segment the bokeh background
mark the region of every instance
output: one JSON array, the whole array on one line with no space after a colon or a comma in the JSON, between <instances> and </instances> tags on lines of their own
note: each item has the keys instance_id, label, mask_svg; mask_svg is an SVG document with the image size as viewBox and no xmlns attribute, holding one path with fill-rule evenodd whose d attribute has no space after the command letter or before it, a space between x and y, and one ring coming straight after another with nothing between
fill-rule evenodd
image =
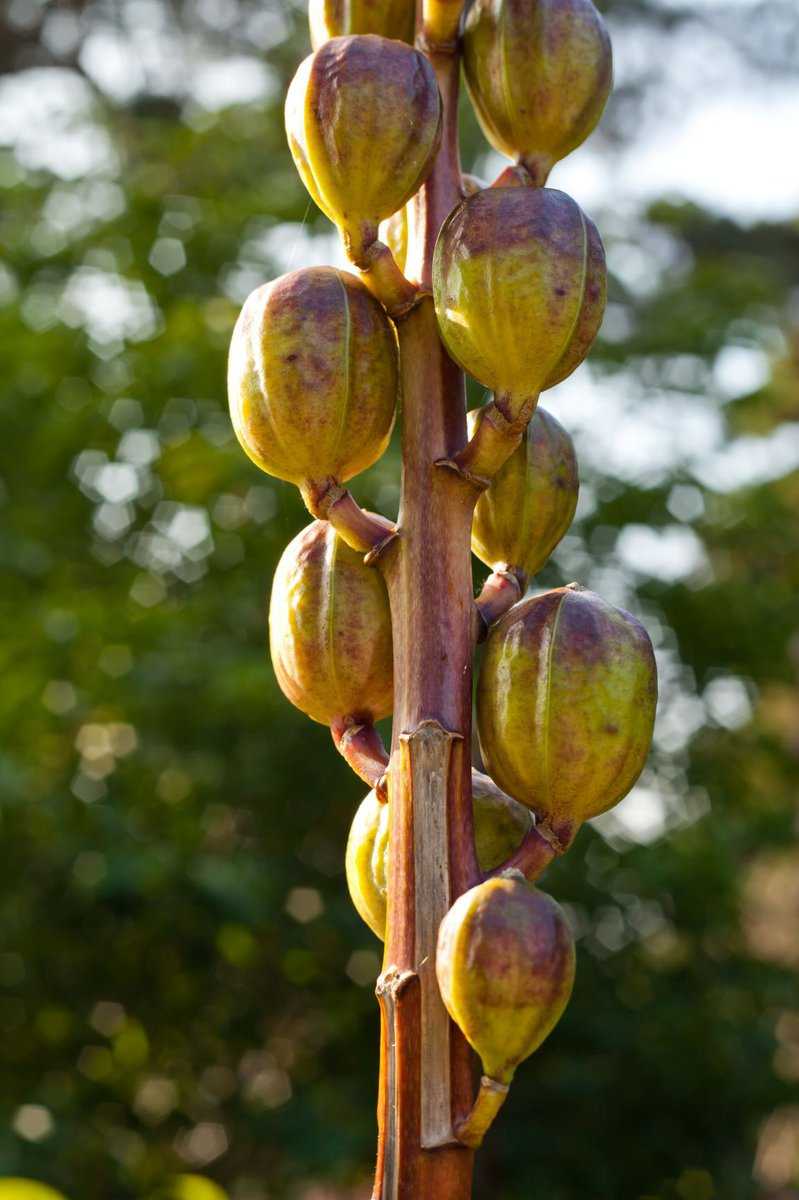
<instances>
[{"instance_id":1,"label":"bokeh background","mask_svg":"<svg viewBox=\"0 0 799 1200\"><path fill-rule=\"evenodd\" d=\"M259 474L234 444L225 408L226 346L238 308L251 288L293 266L340 259L335 238L296 178L282 132L282 93L309 43L302 5L271 0L8 0L0 12L0 613L0 1176L42 1180L74 1200L366 1200L373 1157L379 946L349 904L342 870L346 831L362 790L328 740L280 696L265 654L265 601L277 555L307 519L292 489ZM487 1200L788 1200L799 1196L799 795L799 168L799 11L792 0L607 0L618 82L601 130L551 177L593 214L606 241L611 275L608 314L590 363L544 400L576 437L583 482L577 521L535 586L578 580L643 617L658 650L662 699L650 765L629 799L582 834L545 884L566 905L580 940L576 995L556 1033L523 1070L479 1160L475 1196ZM396 448L355 486L360 500L393 516L398 495ZM497 167L464 105L463 164L490 178Z\"/></svg>"}]
</instances>

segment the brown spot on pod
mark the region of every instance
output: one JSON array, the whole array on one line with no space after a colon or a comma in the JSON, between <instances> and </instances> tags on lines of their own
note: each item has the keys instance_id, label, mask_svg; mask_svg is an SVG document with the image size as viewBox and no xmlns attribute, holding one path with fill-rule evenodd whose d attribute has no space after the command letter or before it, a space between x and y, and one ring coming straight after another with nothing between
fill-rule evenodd
<instances>
[{"instance_id":1,"label":"brown spot on pod","mask_svg":"<svg viewBox=\"0 0 799 1200\"><path fill-rule=\"evenodd\" d=\"M393 680L391 626L387 594L380 573L364 565L363 555L349 548L326 521L316 521L300 532L283 552L275 573L269 608L269 628L271 656L278 682L286 697L312 719L328 725L336 718L349 717L372 722L391 713Z\"/></svg>"},{"instance_id":2,"label":"brown spot on pod","mask_svg":"<svg viewBox=\"0 0 799 1200\"><path fill-rule=\"evenodd\" d=\"M442 998L450 1015L481 1058L486 1076L501 1083L509 1083L518 1065L541 1045L561 1016L571 994L575 968L574 942L561 908L549 896L525 883L519 876L493 878L473 888L459 898L441 923L435 964Z\"/></svg>"},{"instance_id":3,"label":"brown spot on pod","mask_svg":"<svg viewBox=\"0 0 799 1200\"><path fill-rule=\"evenodd\" d=\"M351 898L356 909L364 921L382 941L385 936L389 841L389 807L379 801L373 790L365 798L357 810L350 829L346 852L346 875ZM480 867L486 873L507 860L517 848L532 825L532 818L529 810L501 792L488 778L473 771L472 784L475 846Z\"/></svg>"},{"instance_id":4,"label":"brown spot on pod","mask_svg":"<svg viewBox=\"0 0 799 1200\"><path fill-rule=\"evenodd\" d=\"M477 691L477 721L480 743L487 768L500 787L531 808L561 844L567 844L584 821L612 807L629 791L643 768L651 740L657 697L656 667L651 642L639 621L587 590L568 587L550 591L518 604L490 630Z\"/></svg>"},{"instance_id":5,"label":"brown spot on pod","mask_svg":"<svg viewBox=\"0 0 799 1200\"><path fill-rule=\"evenodd\" d=\"M537 186L543 185L552 166L584 141L600 119L612 85L612 51L605 25L591 0L474 0L467 12L463 37L465 78L483 132L496 150L524 163Z\"/></svg>"},{"instance_id":6,"label":"brown spot on pod","mask_svg":"<svg viewBox=\"0 0 799 1200\"><path fill-rule=\"evenodd\" d=\"M233 333L228 364L228 387L231 418L238 440L250 458L264 471L301 486L310 479L332 477L342 482L370 466L386 449L393 424L398 390L398 364L395 332L379 303L354 275L327 267L296 270L254 291L245 303Z\"/></svg>"},{"instance_id":7,"label":"brown spot on pod","mask_svg":"<svg viewBox=\"0 0 799 1200\"><path fill-rule=\"evenodd\" d=\"M415 0L309 0L309 19L312 47L317 50L325 41L337 36L356 34L377 34L387 38L398 39L412 44L414 39L415 9Z\"/></svg>"},{"instance_id":8,"label":"brown spot on pod","mask_svg":"<svg viewBox=\"0 0 799 1200\"><path fill-rule=\"evenodd\" d=\"M494 569L512 567L532 576L542 567L571 524L577 504L579 485L576 457L571 437L555 418L539 406L530 421L520 444L481 495L475 508L472 529L472 550L481 561ZM468 413L469 432L471 437L483 419L483 408Z\"/></svg>"},{"instance_id":9,"label":"brown spot on pod","mask_svg":"<svg viewBox=\"0 0 799 1200\"><path fill-rule=\"evenodd\" d=\"M299 173L315 202L340 228L351 257L357 262L376 233L378 223L400 209L420 187L431 168L441 135L441 103L435 73L425 56L401 42L370 34L330 39L300 65L287 94L285 116L289 145Z\"/></svg>"},{"instance_id":10,"label":"brown spot on pod","mask_svg":"<svg viewBox=\"0 0 799 1200\"><path fill-rule=\"evenodd\" d=\"M462 201L444 222L436 244L433 266L433 289L440 330L450 354L485 387L516 397L530 397L564 378L584 359L601 323L605 296L605 267L603 250L595 228L569 196L553 189L489 188Z\"/></svg>"}]
</instances>

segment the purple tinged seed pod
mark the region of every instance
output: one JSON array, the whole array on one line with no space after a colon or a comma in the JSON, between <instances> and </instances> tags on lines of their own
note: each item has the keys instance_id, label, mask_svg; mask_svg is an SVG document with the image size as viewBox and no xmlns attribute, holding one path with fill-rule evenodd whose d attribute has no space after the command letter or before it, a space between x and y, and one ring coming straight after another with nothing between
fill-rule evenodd
<instances>
[{"instance_id":1,"label":"purple tinged seed pod","mask_svg":"<svg viewBox=\"0 0 799 1200\"><path fill-rule=\"evenodd\" d=\"M553 899L512 873L481 883L460 896L440 925L436 959L437 976L444 1005L482 1061L485 1076L496 1083L509 1084L518 1065L538 1048L559 1021L571 994L575 970L574 941L562 910Z\"/></svg>"},{"instance_id":2,"label":"purple tinged seed pod","mask_svg":"<svg viewBox=\"0 0 799 1200\"><path fill-rule=\"evenodd\" d=\"M632 615L611 605L592 592L573 584L541 594L516 605L490 630L477 689L477 727L486 768L501 788L533 810L543 831L561 848L568 846L582 823L614 806L630 790L644 766L651 741L657 698L657 677L653 648L645 629Z\"/></svg>"},{"instance_id":3,"label":"purple tinged seed pod","mask_svg":"<svg viewBox=\"0 0 799 1200\"><path fill-rule=\"evenodd\" d=\"M362 554L351 549L326 521L315 521L294 538L282 555L275 573L269 607L269 632L271 656L278 683L289 700L315 721L330 725L338 718L354 718L368 724L390 714L393 702L393 668L391 625L387 593L380 573L365 565Z\"/></svg>"},{"instance_id":4,"label":"purple tinged seed pod","mask_svg":"<svg viewBox=\"0 0 799 1200\"><path fill-rule=\"evenodd\" d=\"M567 377L586 356L599 328L605 306L606 278L604 251L596 227L569 196L553 189L487 188L461 202L445 221L438 238L433 260L433 287L436 311L443 340L453 358L482 384L499 395L530 398Z\"/></svg>"},{"instance_id":5,"label":"purple tinged seed pod","mask_svg":"<svg viewBox=\"0 0 799 1200\"><path fill-rule=\"evenodd\" d=\"M394 420L398 391L398 357L395 332L382 308L363 283L352 274L327 267L299 269L255 290L247 299L235 327L231 343L228 370L229 404L234 431L245 452L263 471L304 488L309 482L332 478L341 483L367 468L381 456L387 446Z\"/></svg>"},{"instance_id":6,"label":"purple tinged seed pod","mask_svg":"<svg viewBox=\"0 0 799 1200\"><path fill-rule=\"evenodd\" d=\"M524 165L536 185L543 186L552 167L585 140L600 120L612 85L612 50L605 25L591 0L474 0L467 12L463 37L465 81L482 129L493 148Z\"/></svg>"},{"instance_id":7,"label":"purple tinged seed pod","mask_svg":"<svg viewBox=\"0 0 799 1200\"><path fill-rule=\"evenodd\" d=\"M538 406L520 443L478 499L473 518L471 544L476 557L494 570L514 569L529 577L538 572L569 528L575 513L579 489L578 469L573 442L568 433L552 415ZM483 418L484 409L475 409L468 414L469 433L471 437Z\"/></svg>"},{"instance_id":8,"label":"purple tinged seed pod","mask_svg":"<svg viewBox=\"0 0 799 1200\"><path fill-rule=\"evenodd\" d=\"M289 87L284 116L290 149L300 176L316 204L339 227L349 258L364 266L366 250L376 238L379 222L396 212L413 196L430 172L441 136L441 101L435 74L427 57L404 43L371 34L330 39L302 63Z\"/></svg>"}]
</instances>

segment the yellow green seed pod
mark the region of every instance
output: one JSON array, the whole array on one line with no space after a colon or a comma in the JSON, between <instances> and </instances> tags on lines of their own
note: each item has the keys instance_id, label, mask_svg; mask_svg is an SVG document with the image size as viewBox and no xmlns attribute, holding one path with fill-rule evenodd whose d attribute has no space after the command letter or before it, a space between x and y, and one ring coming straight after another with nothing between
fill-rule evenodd
<instances>
[{"instance_id":1,"label":"yellow green seed pod","mask_svg":"<svg viewBox=\"0 0 799 1200\"><path fill-rule=\"evenodd\" d=\"M389 851L389 806L379 801L372 790L357 809L350 831L346 851L346 875L351 898L356 909L364 921L382 941L385 936L388 857ZM529 810L501 792L488 777L474 771L472 775L472 786L475 844L479 866L485 872L491 871L507 860L517 848L532 825L532 816Z\"/></svg>"},{"instance_id":2,"label":"yellow green seed pod","mask_svg":"<svg viewBox=\"0 0 799 1200\"><path fill-rule=\"evenodd\" d=\"M464 29L463 49L466 84L481 126L493 148L524 164L537 186L544 184L551 168L586 139L600 119L612 85L612 51L605 24L590 0L474 0L467 12Z\"/></svg>"},{"instance_id":3,"label":"yellow green seed pod","mask_svg":"<svg viewBox=\"0 0 799 1200\"><path fill-rule=\"evenodd\" d=\"M609 809L630 790L644 766L651 740L657 697L656 666L651 642L643 626L630 614L611 605L592 592L573 584L538 595L514 606L489 632L477 690L477 724L481 748L488 771L502 789L532 809L538 820L560 846L568 845L583 822Z\"/></svg>"},{"instance_id":4,"label":"yellow green seed pod","mask_svg":"<svg viewBox=\"0 0 799 1200\"><path fill-rule=\"evenodd\" d=\"M332 477L341 482L366 469L380 457L387 446L394 420L398 391L398 357L395 332L382 308L363 283L351 274L325 266L294 271L254 291L245 303L232 335L228 369L229 404L234 431L245 452L262 470L304 488L310 481Z\"/></svg>"},{"instance_id":5,"label":"yellow green seed pod","mask_svg":"<svg viewBox=\"0 0 799 1200\"><path fill-rule=\"evenodd\" d=\"M529 577L539 571L570 526L576 509L579 487L577 464L573 443L568 433L553 416L538 406L519 445L479 498L474 511L471 542L473 552L485 564L495 570L516 569ZM475 409L468 414L469 433L472 437L483 418L484 409Z\"/></svg>"},{"instance_id":6,"label":"yellow green seed pod","mask_svg":"<svg viewBox=\"0 0 799 1200\"><path fill-rule=\"evenodd\" d=\"M315 521L299 533L284 551L275 572L269 610L269 630L272 661L280 687L289 700L314 720L328 725L338 718L351 717L368 724L391 713L393 685L391 623L386 589L380 573L364 564L363 555L349 548L326 521Z\"/></svg>"},{"instance_id":7,"label":"yellow green seed pod","mask_svg":"<svg viewBox=\"0 0 799 1200\"><path fill-rule=\"evenodd\" d=\"M530 398L567 377L588 353L603 317L606 289L605 255L597 229L568 195L550 188L488 188L464 200L447 218L437 239L433 264L433 286L435 306L442 337L452 357L479 382L497 394Z\"/></svg>"},{"instance_id":8,"label":"yellow green seed pod","mask_svg":"<svg viewBox=\"0 0 799 1200\"><path fill-rule=\"evenodd\" d=\"M560 1019L571 995L575 969L574 942L563 912L554 900L525 882L516 872L485 881L463 894L445 916L440 926L435 967L443 1001L450 1015L481 1058L485 1076L500 1084L509 1084L518 1065L539 1047Z\"/></svg>"},{"instance_id":9,"label":"yellow green seed pod","mask_svg":"<svg viewBox=\"0 0 799 1200\"><path fill-rule=\"evenodd\" d=\"M431 168L441 133L441 100L433 68L425 56L404 43L370 34L330 39L302 62L290 86L286 102L286 128L291 152L302 180L318 206L339 226L349 258L360 265L370 244L376 239L378 223L400 209L420 187Z\"/></svg>"},{"instance_id":10,"label":"yellow green seed pod","mask_svg":"<svg viewBox=\"0 0 799 1200\"><path fill-rule=\"evenodd\" d=\"M345 857L346 878L351 899L358 914L381 941L385 938L387 907L386 901L387 889L386 867L389 826L388 805L380 802L372 789L357 808L349 833Z\"/></svg>"},{"instance_id":11,"label":"yellow green seed pod","mask_svg":"<svg viewBox=\"0 0 799 1200\"><path fill-rule=\"evenodd\" d=\"M412 44L414 40L415 0L309 0L309 20L312 46L316 50L326 41L334 37L357 34L376 34L388 38L401 40Z\"/></svg>"}]
</instances>

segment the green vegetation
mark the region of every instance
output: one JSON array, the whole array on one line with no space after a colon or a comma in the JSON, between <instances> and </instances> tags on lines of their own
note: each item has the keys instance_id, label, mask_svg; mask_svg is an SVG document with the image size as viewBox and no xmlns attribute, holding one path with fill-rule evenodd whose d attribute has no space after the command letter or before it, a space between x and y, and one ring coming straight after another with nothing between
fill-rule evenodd
<instances>
[{"instance_id":1,"label":"green vegetation","mask_svg":"<svg viewBox=\"0 0 799 1200\"><path fill-rule=\"evenodd\" d=\"M228 421L224 384L226 347L243 296L287 267L330 256L326 221L308 205L284 140L280 98L308 38L299 8L232 5L229 25L183 12L203 48L266 58L273 76L259 101L208 110L152 80L115 104L80 77L76 57L108 15L91 7L57 78L65 108L25 110L14 149L0 149L0 502L0 849L0 1175L36 1179L75 1200L165 1200L181 1172L208 1176L236 1200L363 1200L373 1145L378 1011L371 991L381 948L350 905L343 872L347 829L364 792L329 740L281 697L266 656L266 590L282 548L308 520L294 488L267 479L241 455ZM519 1078L481 1153L475 1195L509 1200L738 1200L799 1196L799 1123L789 1115L799 1073L796 799L799 705L796 597L799 586L799 480L790 448L797 431L799 234L795 221L749 226L673 199L634 217L593 211L610 253L609 315L591 358L592 391L545 398L577 443L583 498L574 527L537 583L548 588L576 578L643 617L661 659L662 714L636 805L585 830L544 884L569 912L579 939L575 993L560 1025ZM3 106L29 80L30 46L55 53L34 20L7 29ZM358 483L358 501L394 515L397 462L393 450ZM609 109L609 130L636 117L645 94L627 87ZM659 19L650 4L605 5L618 24ZM470 169L484 148L470 124L463 155ZM788 1166L768 1153L770 1130L788 1146ZM762 382L738 384L760 362Z\"/></svg>"}]
</instances>

